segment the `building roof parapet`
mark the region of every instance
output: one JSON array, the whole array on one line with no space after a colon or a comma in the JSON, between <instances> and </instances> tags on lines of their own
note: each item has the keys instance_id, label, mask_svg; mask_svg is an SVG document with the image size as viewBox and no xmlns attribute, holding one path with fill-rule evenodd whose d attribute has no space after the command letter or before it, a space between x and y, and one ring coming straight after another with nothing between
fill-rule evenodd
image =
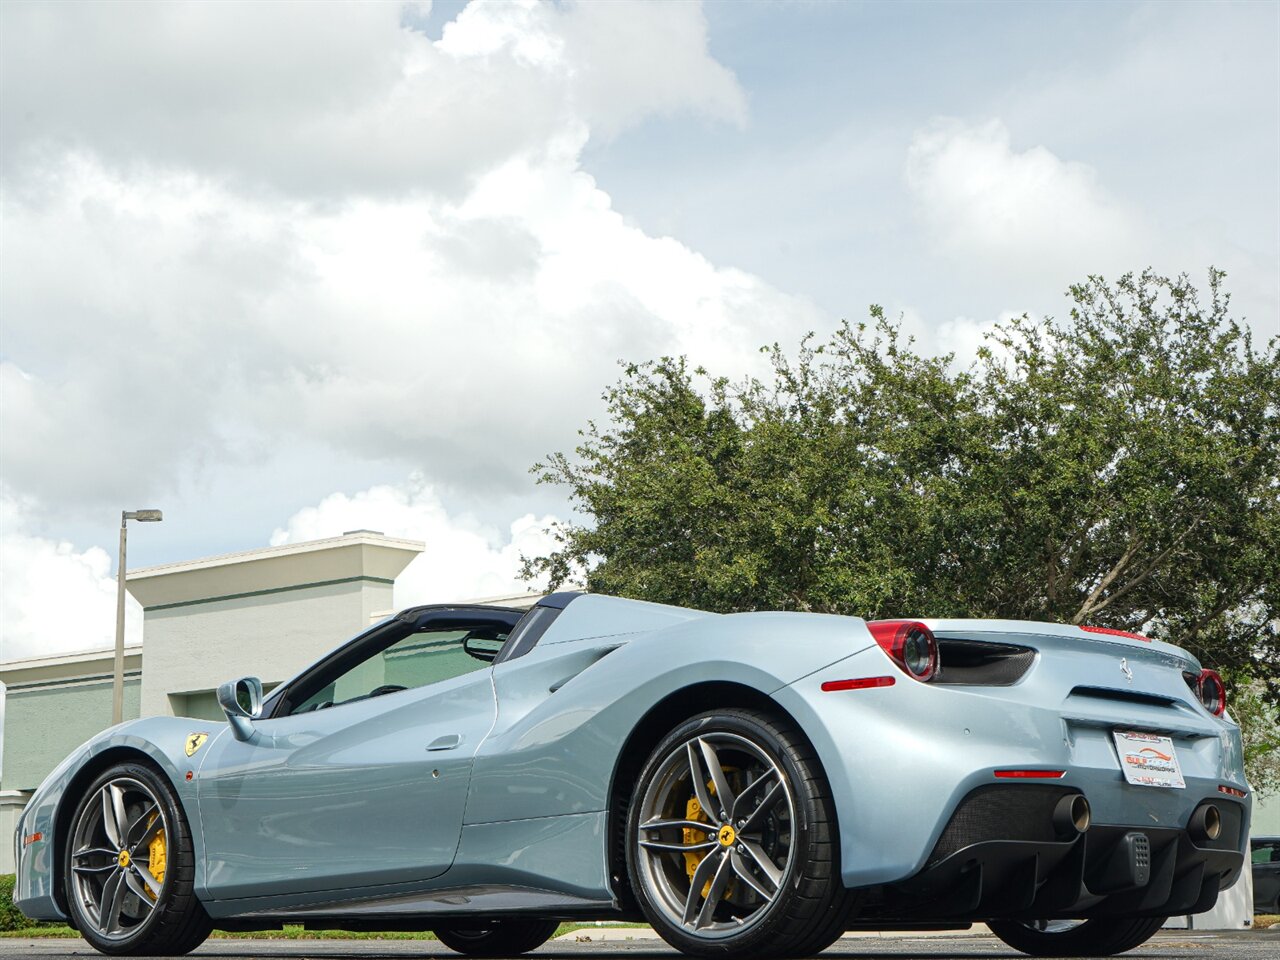
<instances>
[{"instance_id":1,"label":"building roof parapet","mask_svg":"<svg viewBox=\"0 0 1280 960\"><path fill-rule=\"evenodd\" d=\"M422 541L388 537L371 531L356 531L342 536L281 545L138 569L126 574L127 590L148 610L253 597L285 591L364 581L388 584L426 547Z\"/></svg>"}]
</instances>

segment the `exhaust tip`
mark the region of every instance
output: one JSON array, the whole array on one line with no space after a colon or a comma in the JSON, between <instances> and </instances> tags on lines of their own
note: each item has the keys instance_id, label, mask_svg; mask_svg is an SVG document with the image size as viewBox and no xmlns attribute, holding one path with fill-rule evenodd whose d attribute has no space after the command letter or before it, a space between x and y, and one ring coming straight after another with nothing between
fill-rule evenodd
<instances>
[{"instance_id":1,"label":"exhaust tip","mask_svg":"<svg viewBox=\"0 0 1280 960\"><path fill-rule=\"evenodd\" d=\"M1087 799L1083 794L1077 793L1064 796L1057 803L1052 815L1052 821L1056 834L1063 839L1070 839L1083 834L1089 829L1091 822L1091 809Z\"/></svg>"},{"instance_id":2,"label":"exhaust tip","mask_svg":"<svg viewBox=\"0 0 1280 960\"><path fill-rule=\"evenodd\" d=\"M1220 810L1215 804L1206 803L1196 808L1187 827L1194 841L1212 841L1218 839L1222 831L1222 823Z\"/></svg>"}]
</instances>

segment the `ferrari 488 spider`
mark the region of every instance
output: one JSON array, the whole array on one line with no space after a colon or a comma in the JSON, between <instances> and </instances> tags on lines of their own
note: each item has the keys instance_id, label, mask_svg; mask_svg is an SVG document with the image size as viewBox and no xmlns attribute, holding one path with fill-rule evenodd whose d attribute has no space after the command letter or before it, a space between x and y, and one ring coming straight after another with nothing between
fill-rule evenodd
<instances>
[{"instance_id":1,"label":"ferrari 488 spider","mask_svg":"<svg viewBox=\"0 0 1280 960\"><path fill-rule=\"evenodd\" d=\"M1170 916L1206 911L1242 870L1250 807L1238 728L1226 716L1222 682L1179 647L1131 634L1071 625L975 620L876 621L788 612L722 615L588 594L552 594L528 611L479 606L417 606L372 628L270 692L250 677L218 690L227 723L149 716L106 731L70 755L36 791L19 822L16 903L29 917L72 923L97 950L113 954L180 954L198 945L213 928L250 931L289 924L353 930L433 930L448 947L473 956L512 956L541 945L563 920L645 920L681 952L702 957L799 957L818 953L849 928L960 928L983 920L1006 942L1030 954L1107 955L1141 944Z\"/></svg>"}]
</instances>

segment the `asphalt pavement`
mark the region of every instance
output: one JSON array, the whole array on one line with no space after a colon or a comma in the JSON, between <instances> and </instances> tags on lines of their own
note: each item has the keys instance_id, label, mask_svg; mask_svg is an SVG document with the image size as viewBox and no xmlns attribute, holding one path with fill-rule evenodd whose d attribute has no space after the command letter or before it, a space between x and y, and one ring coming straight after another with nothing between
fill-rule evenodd
<instances>
[{"instance_id":1,"label":"asphalt pavement","mask_svg":"<svg viewBox=\"0 0 1280 960\"><path fill-rule=\"evenodd\" d=\"M190 956L204 958L323 960L368 960L372 958L459 957L436 941L311 940L261 941L217 939L208 941ZM853 958L857 960L936 960L953 957L999 960L1021 956L994 938L982 935L860 935L844 937L821 955L825 958ZM1280 932L1246 931L1224 933L1165 931L1127 955L1135 960L1186 960L1205 957L1214 960L1276 960L1280 955ZM590 929L547 944L528 956L537 960L551 960L561 957L571 960L668 960L679 955L659 940L644 938L599 940ZM0 958L100 957L81 940L0 939Z\"/></svg>"}]
</instances>

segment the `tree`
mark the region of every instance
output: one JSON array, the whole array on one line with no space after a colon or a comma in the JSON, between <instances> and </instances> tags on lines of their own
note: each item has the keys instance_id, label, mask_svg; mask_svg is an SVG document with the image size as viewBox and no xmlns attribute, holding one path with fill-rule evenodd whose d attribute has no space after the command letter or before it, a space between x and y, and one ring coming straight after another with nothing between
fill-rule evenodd
<instances>
[{"instance_id":1,"label":"tree","mask_svg":"<svg viewBox=\"0 0 1280 960\"><path fill-rule=\"evenodd\" d=\"M1268 796L1280 791L1280 722L1275 703L1267 697L1264 684L1260 680L1247 678L1236 679L1229 676L1227 681L1232 690L1229 702L1231 715L1241 726L1244 764L1250 785L1256 795Z\"/></svg>"},{"instance_id":2,"label":"tree","mask_svg":"<svg viewBox=\"0 0 1280 960\"><path fill-rule=\"evenodd\" d=\"M1186 277L1164 278L1149 271L1110 283L1096 276L1072 288L1070 321L1021 317L997 328L968 370L924 353L874 306L869 324L842 324L826 343L805 339L794 356L769 346L772 378L734 383L674 358L625 366L623 378L605 393L610 422L587 424L574 457L557 452L533 468L540 482L564 484L583 522L557 528L558 550L526 561L526 574L562 583L577 573L593 591L717 610L792 609L866 616L970 616L1048 620L1137 630L1178 643L1244 684L1257 677L1280 698L1277 590L1280 582L1280 338L1259 348L1232 315L1221 272L1211 270L1205 298Z\"/></svg>"}]
</instances>

